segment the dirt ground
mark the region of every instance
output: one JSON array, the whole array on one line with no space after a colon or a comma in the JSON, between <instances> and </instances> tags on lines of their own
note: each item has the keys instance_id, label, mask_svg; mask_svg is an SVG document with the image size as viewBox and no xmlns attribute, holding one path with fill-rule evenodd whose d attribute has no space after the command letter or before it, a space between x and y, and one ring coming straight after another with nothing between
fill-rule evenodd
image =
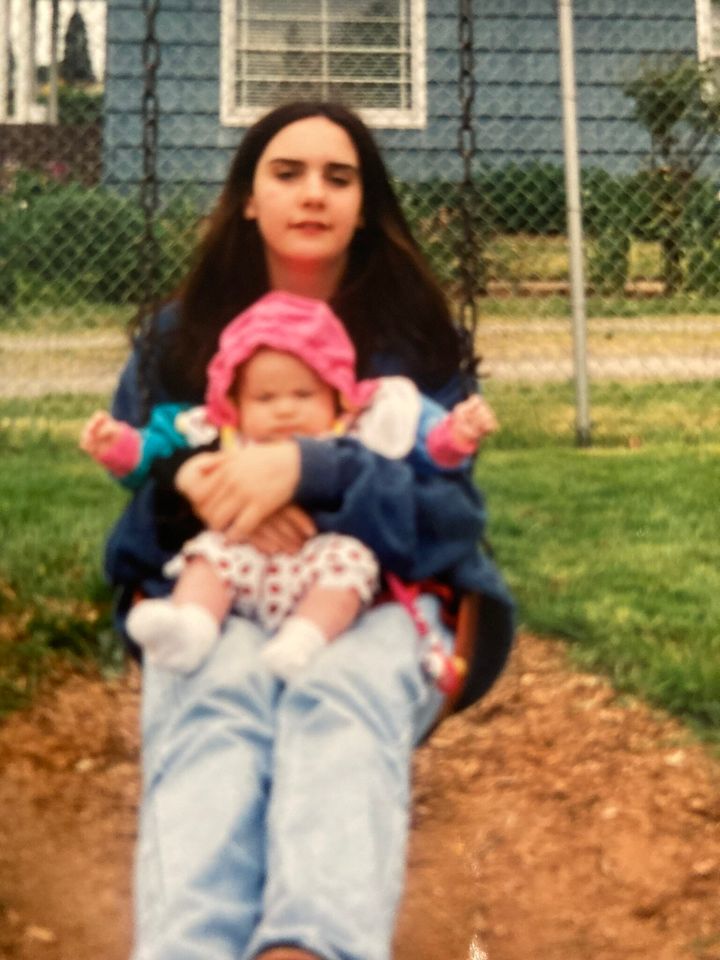
<instances>
[{"instance_id":1,"label":"dirt ground","mask_svg":"<svg viewBox=\"0 0 720 960\"><path fill-rule=\"evenodd\" d=\"M414 816L407 890L398 927L394 960L720 960L720 762L690 738L678 724L634 702L621 701L604 680L569 670L559 644L523 635L505 677L479 706L447 722L417 754ZM74 674L43 695L31 710L12 716L0 730L0 959L7 960L126 960L130 939L130 875L137 795L137 672L109 684Z\"/></svg>"}]
</instances>

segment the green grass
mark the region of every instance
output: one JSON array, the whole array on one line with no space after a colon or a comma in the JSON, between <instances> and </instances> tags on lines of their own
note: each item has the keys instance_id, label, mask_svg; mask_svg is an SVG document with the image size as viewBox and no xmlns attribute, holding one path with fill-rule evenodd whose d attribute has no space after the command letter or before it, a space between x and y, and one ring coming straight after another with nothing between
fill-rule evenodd
<instances>
[{"instance_id":1,"label":"green grass","mask_svg":"<svg viewBox=\"0 0 720 960\"><path fill-rule=\"evenodd\" d=\"M63 283L43 283L33 276L19 277L16 301L11 305L0 303L0 332L33 334L39 335L75 333L81 331L125 331L138 309L131 304L111 304L85 298L72 277Z\"/></svg>"},{"instance_id":2,"label":"green grass","mask_svg":"<svg viewBox=\"0 0 720 960\"><path fill-rule=\"evenodd\" d=\"M118 512L124 495L109 482L100 469L76 449L76 438L84 418L97 404L88 398L57 397L40 405L18 400L0 402L0 531L3 546L0 552L0 713L23 703L34 691L37 684L59 655L81 658L109 656L103 648L109 612L109 594L101 579L99 563L101 544L112 519Z\"/></svg>"},{"instance_id":3,"label":"green grass","mask_svg":"<svg viewBox=\"0 0 720 960\"><path fill-rule=\"evenodd\" d=\"M668 444L690 447L706 444L720 444L720 386L716 381L661 384L651 382L591 384L589 388L592 442L594 448L640 448L646 445L663 448ZM567 383L536 385L501 383L488 379L484 385L485 393L499 415L501 430L490 442L491 449L533 449L541 460L539 452L549 448L566 448L574 443L576 411L574 385Z\"/></svg>"},{"instance_id":4,"label":"green grass","mask_svg":"<svg viewBox=\"0 0 720 960\"><path fill-rule=\"evenodd\" d=\"M527 629L567 639L578 665L608 674L619 688L675 713L708 738L720 742L720 526L716 507L718 455L720 451L720 386L714 383L614 385L592 387L593 447L575 448L573 394L571 385L520 386L489 382L486 391L502 422L502 431L489 442L477 468L490 507L490 537L502 568L518 600L520 620ZM74 447L79 426L98 398L59 397L46 401L0 400L0 536L0 711L21 702L57 654L100 658L97 638L106 628L109 598L100 576L101 542L126 496Z\"/></svg>"},{"instance_id":5,"label":"green grass","mask_svg":"<svg viewBox=\"0 0 720 960\"><path fill-rule=\"evenodd\" d=\"M631 389L611 385L593 389L596 445L588 449L575 449L565 426L572 421L570 388L557 386L523 390L493 385L488 391L503 423L503 431L491 442L479 465L479 480L488 497L491 519L490 538L518 602L521 622L530 630L569 639L571 654L582 667L607 673L620 690L631 692L682 717L710 739L720 742L720 519L716 508L720 389L716 384L653 385ZM537 428L538 410L542 410L542 426Z\"/></svg>"}]
</instances>

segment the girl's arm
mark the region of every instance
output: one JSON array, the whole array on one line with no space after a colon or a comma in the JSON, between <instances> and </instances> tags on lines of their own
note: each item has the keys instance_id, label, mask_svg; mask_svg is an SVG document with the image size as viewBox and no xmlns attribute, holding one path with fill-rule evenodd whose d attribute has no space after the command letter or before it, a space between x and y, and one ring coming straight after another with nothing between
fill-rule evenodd
<instances>
[{"instance_id":1,"label":"girl's arm","mask_svg":"<svg viewBox=\"0 0 720 960\"><path fill-rule=\"evenodd\" d=\"M236 450L198 455L182 467L177 476L177 487L190 501L195 512L209 528L222 531L231 542L246 539L265 518L292 500L312 515L319 530L331 530L356 536L376 553L381 564L406 579L418 579L439 574L472 555L483 531L485 518L482 500L465 473L417 478L410 464L376 455L351 438L322 440L302 439L274 444L250 446Z\"/></svg>"},{"instance_id":2,"label":"girl's arm","mask_svg":"<svg viewBox=\"0 0 720 960\"><path fill-rule=\"evenodd\" d=\"M295 440L269 444L256 444L225 449L211 453L201 453L187 461L178 470L175 480L176 487L189 501L195 513L208 528L224 533L228 542L240 542L248 539L264 520L293 500L293 495L300 478L300 450Z\"/></svg>"},{"instance_id":3,"label":"girl's arm","mask_svg":"<svg viewBox=\"0 0 720 960\"><path fill-rule=\"evenodd\" d=\"M117 419L139 428L143 423L139 386L139 359L140 347L137 341L121 373L113 398L111 406L111 414Z\"/></svg>"},{"instance_id":4,"label":"girl's arm","mask_svg":"<svg viewBox=\"0 0 720 960\"><path fill-rule=\"evenodd\" d=\"M355 536L376 553L382 565L407 580L418 580L440 574L473 555L485 528L485 511L481 495L474 486L468 472L438 473L419 476L410 463L379 457L348 437L329 441L299 439L302 458L301 479L295 494L295 501L312 513L319 530L333 530Z\"/></svg>"},{"instance_id":5,"label":"girl's arm","mask_svg":"<svg viewBox=\"0 0 720 960\"><path fill-rule=\"evenodd\" d=\"M456 469L466 465L469 459L477 450L483 440L498 429L498 422L492 409L481 395L474 394L459 403L447 414L440 406L441 416L434 416L430 407L424 431L422 416L416 451L420 457L426 456L431 464L442 469ZM433 402L425 399L423 404L429 406Z\"/></svg>"}]
</instances>

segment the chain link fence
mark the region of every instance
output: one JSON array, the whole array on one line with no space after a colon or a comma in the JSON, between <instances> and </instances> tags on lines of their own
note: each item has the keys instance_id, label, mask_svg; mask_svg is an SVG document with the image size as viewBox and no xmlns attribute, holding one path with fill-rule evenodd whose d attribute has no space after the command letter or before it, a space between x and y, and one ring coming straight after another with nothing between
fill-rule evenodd
<instances>
[{"instance_id":1,"label":"chain link fence","mask_svg":"<svg viewBox=\"0 0 720 960\"><path fill-rule=\"evenodd\" d=\"M107 0L0 0L0 394L33 397L61 391L108 394L126 347L126 328L151 291L165 297L183 274L202 217L216 195L231 156L252 111L292 96L334 96L367 110L416 233L463 320L475 323L489 393L500 396L566 384L570 397L574 371L557 10L548 0L475 4L406 0L292 0L191 2ZM718 201L720 91L711 61L698 61L698 16L687 2L638 7L625 25L616 4L575 1L577 99L588 373L592 395L610 385L620 396L688 384L711 404L720 365L720 205Z\"/></svg>"}]
</instances>

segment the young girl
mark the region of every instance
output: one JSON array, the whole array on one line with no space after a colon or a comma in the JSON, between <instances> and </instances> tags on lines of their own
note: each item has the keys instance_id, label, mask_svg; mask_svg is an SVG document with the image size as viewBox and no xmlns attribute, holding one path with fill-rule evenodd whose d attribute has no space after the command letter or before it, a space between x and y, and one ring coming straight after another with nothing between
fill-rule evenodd
<instances>
[{"instance_id":1,"label":"young girl","mask_svg":"<svg viewBox=\"0 0 720 960\"><path fill-rule=\"evenodd\" d=\"M494 414L478 394L456 405L451 414L419 393L411 380L401 377L356 381L354 349L341 324L324 302L273 291L240 314L223 331L218 349L209 366L205 407L178 410L176 403L155 407L148 425L140 431L100 411L93 415L83 430L80 446L133 489L141 484L156 457L217 439L219 431L236 441L266 443L299 434L310 436L352 435L382 456L415 458L419 469L456 469L464 465L482 437L496 429ZM262 658L281 679L290 680L318 650L341 634L372 599L379 585L378 565L370 550L357 539L329 532L309 540L297 554L262 554L250 544L229 544L215 531L205 531L184 545L182 552L165 567L169 576L180 576L170 599L149 599L136 604L128 616L127 631L154 665L187 672L197 669L219 637L220 627L232 606L238 614L257 620L267 631L278 631L263 652ZM447 690L456 684L458 666L429 645L424 662L442 670L435 679Z\"/></svg>"},{"instance_id":2,"label":"young girl","mask_svg":"<svg viewBox=\"0 0 720 960\"><path fill-rule=\"evenodd\" d=\"M136 960L389 960L396 907L402 888L409 807L409 773L413 747L437 721L446 699L421 668L414 620L399 602L374 605L287 686L282 686L260 659L267 639L259 625L232 615L202 667L189 675L143 666L143 781L136 883ZM143 422L138 369L151 402L203 402L206 367L228 322L269 290L280 290L329 302L358 351L358 376L406 375L447 409L473 392L473 352L452 324L447 305L412 238L371 135L354 113L331 103L294 103L273 110L245 133L187 279L130 358L115 395L112 414L139 427ZM486 526L483 503L466 470L420 476L406 461L382 457L349 435L331 439L300 436L196 454L180 465L172 461L137 491L108 540L106 571L117 587L120 622L136 597L169 594L163 566L202 523L232 542L246 541L291 550L318 530L354 535L372 550L384 570L421 586L415 604L450 652L455 638L444 622L466 595L480 598L480 614L465 687L455 707L464 707L487 691L505 663L513 632L512 601L491 559L476 548Z\"/></svg>"}]
</instances>

